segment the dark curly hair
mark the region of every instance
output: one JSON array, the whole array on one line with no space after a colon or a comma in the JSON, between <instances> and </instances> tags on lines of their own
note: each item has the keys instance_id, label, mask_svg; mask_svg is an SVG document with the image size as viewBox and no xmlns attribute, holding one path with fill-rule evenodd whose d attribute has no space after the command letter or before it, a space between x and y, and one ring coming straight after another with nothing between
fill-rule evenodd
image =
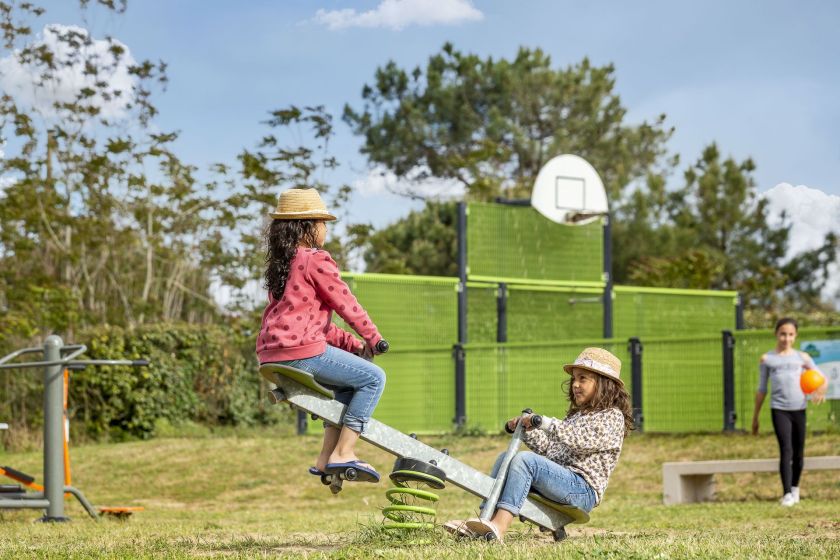
<instances>
[{"instance_id":1,"label":"dark curly hair","mask_svg":"<svg viewBox=\"0 0 840 560\"><path fill-rule=\"evenodd\" d=\"M596 374L596 389L592 399L581 408L575 403L571 377L563 382L563 387L568 393L570 404L566 417L576 413L586 414L614 408L620 410L624 418L625 436L634 429L633 413L629 395L622 385L612 379Z\"/></svg>"},{"instance_id":2,"label":"dark curly hair","mask_svg":"<svg viewBox=\"0 0 840 560\"><path fill-rule=\"evenodd\" d=\"M263 287L269 291L275 299L281 299L290 271L291 263L299 246L317 247L317 220L278 220L274 219L265 230L266 253L265 260L266 268L264 276L265 282Z\"/></svg>"}]
</instances>

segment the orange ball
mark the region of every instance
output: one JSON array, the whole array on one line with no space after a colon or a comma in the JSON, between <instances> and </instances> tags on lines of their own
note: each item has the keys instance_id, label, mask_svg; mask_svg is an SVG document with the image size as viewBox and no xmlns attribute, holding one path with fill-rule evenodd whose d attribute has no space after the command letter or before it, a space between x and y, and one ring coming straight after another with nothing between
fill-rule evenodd
<instances>
[{"instance_id":1,"label":"orange ball","mask_svg":"<svg viewBox=\"0 0 840 560\"><path fill-rule=\"evenodd\" d=\"M808 369L803 372L800 377L800 385L802 392L808 395L824 384L825 379L819 371L812 369Z\"/></svg>"}]
</instances>

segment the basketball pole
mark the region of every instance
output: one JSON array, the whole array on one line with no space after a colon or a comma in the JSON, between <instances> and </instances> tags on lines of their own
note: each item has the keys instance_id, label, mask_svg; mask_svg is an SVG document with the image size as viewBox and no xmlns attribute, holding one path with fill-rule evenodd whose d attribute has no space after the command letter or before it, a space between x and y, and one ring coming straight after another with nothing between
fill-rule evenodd
<instances>
[{"instance_id":1,"label":"basketball pole","mask_svg":"<svg viewBox=\"0 0 840 560\"><path fill-rule=\"evenodd\" d=\"M464 200L458 203L457 233L459 278L458 291L458 341L453 350L455 362L455 412L454 423L457 429L463 427L466 423L466 367L465 362L466 358L464 345L468 342L467 317L467 277L468 273L467 266L467 204Z\"/></svg>"}]
</instances>

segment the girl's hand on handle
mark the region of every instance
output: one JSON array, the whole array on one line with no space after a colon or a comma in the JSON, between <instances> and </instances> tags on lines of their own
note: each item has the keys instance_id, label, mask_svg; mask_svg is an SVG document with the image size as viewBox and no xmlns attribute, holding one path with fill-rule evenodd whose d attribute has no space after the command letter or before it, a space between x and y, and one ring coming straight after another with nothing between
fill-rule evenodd
<instances>
[{"instance_id":1,"label":"girl's hand on handle","mask_svg":"<svg viewBox=\"0 0 840 560\"><path fill-rule=\"evenodd\" d=\"M523 422L524 430L529 431L536 427L532 420L535 415L531 413L525 413L520 416L514 417L507 421L505 428L508 433L512 433L515 431L516 427L520 421Z\"/></svg>"},{"instance_id":2,"label":"girl's hand on handle","mask_svg":"<svg viewBox=\"0 0 840 560\"><path fill-rule=\"evenodd\" d=\"M531 431L534 427L531 421L533 414L531 413L523 413L521 417L521 421L523 422L524 428L527 431Z\"/></svg>"},{"instance_id":3,"label":"girl's hand on handle","mask_svg":"<svg viewBox=\"0 0 840 560\"><path fill-rule=\"evenodd\" d=\"M505 428L506 432L510 434L513 434L518 423L520 419L519 415L507 421Z\"/></svg>"},{"instance_id":4,"label":"girl's hand on handle","mask_svg":"<svg viewBox=\"0 0 840 560\"><path fill-rule=\"evenodd\" d=\"M372 348L366 343L364 343L359 355L366 360L371 361L373 360L374 352Z\"/></svg>"},{"instance_id":5,"label":"girl's hand on handle","mask_svg":"<svg viewBox=\"0 0 840 560\"><path fill-rule=\"evenodd\" d=\"M382 354L389 350L389 346L388 342L381 338L376 345L372 347L367 343L363 343L363 345L357 353L361 357L369 361L373 361L374 356Z\"/></svg>"}]
</instances>

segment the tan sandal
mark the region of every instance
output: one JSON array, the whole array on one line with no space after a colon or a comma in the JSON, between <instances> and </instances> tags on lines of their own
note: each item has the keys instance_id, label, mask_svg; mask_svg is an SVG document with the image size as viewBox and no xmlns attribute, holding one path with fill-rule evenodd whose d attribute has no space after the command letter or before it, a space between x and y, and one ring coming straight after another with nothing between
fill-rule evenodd
<instances>
[{"instance_id":1,"label":"tan sandal","mask_svg":"<svg viewBox=\"0 0 840 560\"><path fill-rule=\"evenodd\" d=\"M466 520L450 520L443 524L444 529L453 535L460 538L474 538L478 537L466 526Z\"/></svg>"},{"instance_id":2,"label":"tan sandal","mask_svg":"<svg viewBox=\"0 0 840 560\"><path fill-rule=\"evenodd\" d=\"M475 538L482 539L489 541L496 541L503 544L503 536L499 530L492 521L486 521L479 518L474 518L466 521L465 524L468 529L475 534Z\"/></svg>"}]
</instances>

